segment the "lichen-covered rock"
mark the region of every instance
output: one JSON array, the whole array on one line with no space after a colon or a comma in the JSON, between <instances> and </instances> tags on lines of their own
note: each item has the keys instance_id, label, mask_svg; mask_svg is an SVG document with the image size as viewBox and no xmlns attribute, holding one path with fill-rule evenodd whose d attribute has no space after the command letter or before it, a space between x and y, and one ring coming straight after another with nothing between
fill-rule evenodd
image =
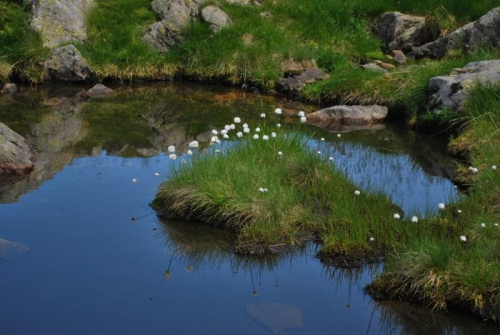
<instances>
[{"instance_id":1,"label":"lichen-covered rock","mask_svg":"<svg viewBox=\"0 0 500 335\"><path fill-rule=\"evenodd\" d=\"M343 105L341 106L335 106L323 109L307 115L307 121L320 126L325 127L331 124L354 125L368 125L379 122L385 119L388 113L387 107L377 105L365 106L356 105L352 106L347 106Z\"/></svg>"},{"instance_id":2,"label":"lichen-covered rock","mask_svg":"<svg viewBox=\"0 0 500 335\"><path fill-rule=\"evenodd\" d=\"M485 46L490 47L500 47L500 6L493 9L476 21L470 23L435 41L426 44L414 49L408 56L416 59L427 58L441 58L445 56L449 50L460 48L465 48L467 51Z\"/></svg>"},{"instance_id":3,"label":"lichen-covered rock","mask_svg":"<svg viewBox=\"0 0 500 335\"><path fill-rule=\"evenodd\" d=\"M12 130L4 124L0 122L0 175L4 173L25 174L33 170L34 166L35 156L25 139L23 137Z\"/></svg>"},{"instance_id":4,"label":"lichen-covered rock","mask_svg":"<svg viewBox=\"0 0 500 335\"><path fill-rule=\"evenodd\" d=\"M10 83L6 83L3 87L0 93L7 95L9 95L14 94L18 92L18 88L16 84Z\"/></svg>"},{"instance_id":5,"label":"lichen-covered rock","mask_svg":"<svg viewBox=\"0 0 500 335\"><path fill-rule=\"evenodd\" d=\"M201 16L204 21L210 24L210 27L212 31L216 32L225 27L231 24L232 22L229 16L223 11L219 8L215 6L210 5L203 8L201 12Z\"/></svg>"},{"instance_id":6,"label":"lichen-covered rock","mask_svg":"<svg viewBox=\"0 0 500 335\"><path fill-rule=\"evenodd\" d=\"M313 83L317 81L329 78L329 74L328 74L320 69L311 69L303 72L299 75L285 78L281 78L276 81L276 89L280 92L288 94L294 96L299 96L301 91L306 84Z\"/></svg>"},{"instance_id":7,"label":"lichen-covered rock","mask_svg":"<svg viewBox=\"0 0 500 335\"><path fill-rule=\"evenodd\" d=\"M67 45L69 46L60 47L54 50L50 59L45 62L45 77L49 80L71 82L88 82L94 79L95 75L87 62L76 48L72 45Z\"/></svg>"},{"instance_id":8,"label":"lichen-covered rock","mask_svg":"<svg viewBox=\"0 0 500 335\"><path fill-rule=\"evenodd\" d=\"M156 50L160 52L168 52L174 46L183 40L183 32L195 18L199 15L201 5L207 0L154 0L151 5L153 9L158 15L161 21L152 24L145 35L143 36L142 41Z\"/></svg>"},{"instance_id":9,"label":"lichen-covered rock","mask_svg":"<svg viewBox=\"0 0 500 335\"><path fill-rule=\"evenodd\" d=\"M430 95L428 105L429 109L436 110L447 108L453 110L459 110L469 93L472 86L477 83L492 84L500 82L500 60L492 60L490 61L484 61L469 63L463 68L453 70L449 76L444 76L434 77L429 80L428 89Z\"/></svg>"},{"instance_id":10,"label":"lichen-covered rock","mask_svg":"<svg viewBox=\"0 0 500 335\"><path fill-rule=\"evenodd\" d=\"M81 42L87 38L87 31L85 22L87 14L93 5L95 0L37 0L32 2L31 7L32 18L31 16L31 24L32 28L40 32L44 45L48 47L56 47L63 43L74 41Z\"/></svg>"},{"instance_id":11,"label":"lichen-covered rock","mask_svg":"<svg viewBox=\"0 0 500 335\"><path fill-rule=\"evenodd\" d=\"M379 37L384 43L384 49L388 52L394 50L410 51L412 47L421 45L426 43L438 36L437 32L433 34L429 34L429 30L427 26L425 17L407 15L397 12L388 12L381 15L376 23L376 29Z\"/></svg>"}]
</instances>

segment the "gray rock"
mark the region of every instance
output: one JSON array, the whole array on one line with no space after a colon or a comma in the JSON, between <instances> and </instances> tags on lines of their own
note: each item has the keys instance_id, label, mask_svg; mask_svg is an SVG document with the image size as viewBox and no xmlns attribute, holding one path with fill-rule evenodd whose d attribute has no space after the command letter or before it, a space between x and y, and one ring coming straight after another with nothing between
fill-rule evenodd
<instances>
[{"instance_id":1,"label":"gray rock","mask_svg":"<svg viewBox=\"0 0 500 335\"><path fill-rule=\"evenodd\" d=\"M426 44L414 49L408 56L416 59L427 58L441 58L445 56L449 50L460 48L465 48L467 51L485 46L492 47L500 47L500 6L493 9L476 21L470 23L456 30L448 35L437 40Z\"/></svg>"},{"instance_id":2,"label":"gray rock","mask_svg":"<svg viewBox=\"0 0 500 335\"><path fill-rule=\"evenodd\" d=\"M45 46L50 47L56 47L63 43L74 41L83 42L87 37L87 31L85 23L86 15L94 4L94 0L37 0L32 2L31 7L31 27L40 33Z\"/></svg>"},{"instance_id":3,"label":"gray rock","mask_svg":"<svg viewBox=\"0 0 500 335\"><path fill-rule=\"evenodd\" d=\"M397 12L388 12L381 15L376 23L376 28L378 36L384 43L384 47L385 51L398 50L410 51L412 47L421 45L430 41L431 36L427 33L425 17L422 17L407 15Z\"/></svg>"},{"instance_id":4,"label":"gray rock","mask_svg":"<svg viewBox=\"0 0 500 335\"><path fill-rule=\"evenodd\" d=\"M458 110L462 107L463 103L468 95L472 86L478 83L491 84L500 82L500 60L492 60L490 61L484 61L469 63L464 68L458 69L454 69L449 76L442 76L431 78L428 84L429 99L428 104L429 109L436 110L447 108L454 110Z\"/></svg>"},{"instance_id":5,"label":"gray rock","mask_svg":"<svg viewBox=\"0 0 500 335\"><path fill-rule=\"evenodd\" d=\"M386 118L388 111L387 107L377 105L367 106L362 106L358 105L352 106L347 106L344 105L340 106L335 106L323 109L307 115L307 121L313 124L323 127L328 128L329 125L368 125L382 121Z\"/></svg>"},{"instance_id":6,"label":"gray rock","mask_svg":"<svg viewBox=\"0 0 500 335\"><path fill-rule=\"evenodd\" d=\"M406 64L407 60L407 59L404 53L400 50L394 50L391 52L393 59L396 63L401 65Z\"/></svg>"},{"instance_id":7,"label":"gray rock","mask_svg":"<svg viewBox=\"0 0 500 335\"><path fill-rule=\"evenodd\" d=\"M384 69L376 64L374 63L367 63L360 66L365 70L370 71L381 72L386 73L387 71L388 70Z\"/></svg>"},{"instance_id":8,"label":"gray rock","mask_svg":"<svg viewBox=\"0 0 500 335\"><path fill-rule=\"evenodd\" d=\"M18 88L16 84L10 83L6 83L0 92L1 93L7 95L9 95L14 94L18 92Z\"/></svg>"},{"instance_id":9,"label":"gray rock","mask_svg":"<svg viewBox=\"0 0 500 335\"><path fill-rule=\"evenodd\" d=\"M200 10L200 6L207 0L154 0L151 5L153 9L159 16L161 21L155 23L150 26L146 34L143 36L142 41L161 53L168 52L174 46L183 41L183 33L192 21L198 17Z\"/></svg>"},{"instance_id":10,"label":"gray rock","mask_svg":"<svg viewBox=\"0 0 500 335\"><path fill-rule=\"evenodd\" d=\"M12 130L4 124L0 122L0 175L4 173L25 174L33 170L34 166L35 156L33 152L24 138Z\"/></svg>"},{"instance_id":11,"label":"gray rock","mask_svg":"<svg viewBox=\"0 0 500 335\"><path fill-rule=\"evenodd\" d=\"M263 11L265 12L262 12L259 14L262 18L267 19L271 18L272 16L273 15L269 12L267 11Z\"/></svg>"},{"instance_id":12,"label":"gray rock","mask_svg":"<svg viewBox=\"0 0 500 335\"><path fill-rule=\"evenodd\" d=\"M251 1L249 0L226 0L227 2L227 3L231 4L244 5L251 5Z\"/></svg>"},{"instance_id":13,"label":"gray rock","mask_svg":"<svg viewBox=\"0 0 500 335\"><path fill-rule=\"evenodd\" d=\"M219 31L220 29L232 24L231 20L227 14L219 8L214 6L207 6L201 10L201 15L202 19L206 22L210 24L210 28L215 32Z\"/></svg>"},{"instance_id":14,"label":"gray rock","mask_svg":"<svg viewBox=\"0 0 500 335\"><path fill-rule=\"evenodd\" d=\"M91 97L100 97L112 94L113 92L114 94L114 90L105 86L101 84L97 84L87 91L87 94Z\"/></svg>"},{"instance_id":15,"label":"gray rock","mask_svg":"<svg viewBox=\"0 0 500 335\"><path fill-rule=\"evenodd\" d=\"M294 96L299 96L301 91L306 84L313 83L317 81L329 78L329 74L328 74L320 69L311 69L303 72L299 75L285 78L279 78L276 82L276 89L280 92L288 94Z\"/></svg>"},{"instance_id":16,"label":"gray rock","mask_svg":"<svg viewBox=\"0 0 500 335\"><path fill-rule=\"evenodd\" d=\"M76 48L72 45L67 45L69 46L60 47L54 50L50 59L45 62L45 77L50 80L72 82L88 82L93 80L95 76L94 72L91 69L87 62Z\"/></svg>"}]
</instances>

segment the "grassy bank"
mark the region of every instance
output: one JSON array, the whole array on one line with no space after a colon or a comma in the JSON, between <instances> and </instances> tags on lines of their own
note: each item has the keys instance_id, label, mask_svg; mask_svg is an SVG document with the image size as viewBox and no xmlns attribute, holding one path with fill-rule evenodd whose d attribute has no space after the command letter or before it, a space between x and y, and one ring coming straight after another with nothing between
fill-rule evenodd
<instances>
[{"instance_id":1,"label":"grassy bank","mask_svg":"<svg viewBox=\"0 0 500 335\"><path fill-rule=\"evenodd\" d=\"M464 129L463 133L450 143L451 149L467 157L471 165L480 171L474 175L466 165L461 168L463 181L472 185L469 196L449 210L453 212L453 223L461 227L459 234L466 238L466 242L460 241L456 236L451 242L435 238L429 239L418 239L404 245L389 257L383 276L370 285L369 290L387 298L420 301L434 308L459 307L470 311L485 319L500 321L500 173L491 166L500 164L500 84L492 87L479 86L475 88L463 112L457 115ZM462 214L457 213L460 208Z\"/></svg>"}]
</instances>

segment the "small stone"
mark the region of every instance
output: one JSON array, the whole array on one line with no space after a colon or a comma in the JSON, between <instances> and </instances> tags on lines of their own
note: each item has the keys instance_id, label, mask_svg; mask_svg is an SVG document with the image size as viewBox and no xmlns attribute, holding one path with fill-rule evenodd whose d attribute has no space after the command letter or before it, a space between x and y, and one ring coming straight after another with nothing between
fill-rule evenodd
<instances>
[{"instance_id":1,"label":"small stone","mask_svg":"<svg viewBox=\"0 0 500 335\"><path fill-rule=\"evenodd\" d=\"M0 92L1 93L7 95L9 95L14 94L18 92L18 88L16 84L10 83L6 83Z\"/></svg>"},{"instance_id":2,"label":"small stone","mask_svg":"<svg viewBox=\"0 0 500 335\"><path fill-rule=\"evenodd\" d=\"M393 50L392 53L393 59L396 63L401 65L406 64L407 60L407 59L404 53L400 50Z\"/></svg>"}]
</instances>

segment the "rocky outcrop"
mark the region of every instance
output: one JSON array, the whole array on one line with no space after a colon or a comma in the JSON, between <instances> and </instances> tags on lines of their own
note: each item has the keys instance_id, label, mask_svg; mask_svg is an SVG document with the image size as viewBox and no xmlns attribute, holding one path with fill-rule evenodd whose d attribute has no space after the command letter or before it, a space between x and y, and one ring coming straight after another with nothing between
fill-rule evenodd
<instances>
[{"instance_id":1,"label":"rocky outcrop","mask_svg":"<svg viewBox=\"0 0 500 335\"><path fill-rule=\"evenodd\" d=\"M429 109L436 110L446 108L454 110L460 109L472 86L478 83L489 84L500 82L500 60L493 60L489 61L484 61L469 63L463 68L453 70L449 76L442 76L431 78L428 83L429 99Z\"/></svg>"},{"instance_id":2,"label":"rocky outcrop","mask_svg":"<svg viewBox=\"0 0 500 335\"><path fill-rule=\"evenodd\" d=\"M0 175L4 173L25 174L33 170L34 166L35 156L27 142L23 137L12 130L4 124L0 122Z\"/></svg>"},{"instance_id":3,"label":"rocky outcrop","mask_svg":"<svg viewBox=\"0 0 500 335\"><path fill-rule=\"evenodd\" d=\"M31 27L40 32L44 45L48 47L56 47L63 43L75 41L81 42L87 38L87 31L85 23L87 13L94 4L94 0L38 0L32 1L31 8L32 15L31 20Z\"/></svg>"},{"instance_id":4,"label":"rocky outcrop","mask_svg":"<svg viewBox=\"0 0 500 335\"><path fill-rule=\"evenodd\" d=\"M2 94L9 95L14 94L18 92L18 88L16 84L10 83L6 83L3 87L1 91L0 92Z\"/></svg>"},{"instance_id":5,"label":"rocky outcrop","mask_svg":"<svg viewBox=\"0 0 500 335\"><path fill-rule=\"evenodd\" d=\"M94 79L95 75L87 62L76 48L72 45L61 47L54 50L50 59L45 62L45 76L48 80L72 82L88 82Z\"/></svg>"},{"instance_id":6,"label":"rocky outcrop","mask_svg":"<svg viewBox=\"0 0 500 335\"><path fill-rule=\"evenodd\" d=\"M465 48L466 52L472 49L476 49L482 46L495 47L500 46L500 6L493 9L476 21L470 23L456 30L450 34L435 41L421 46L413 50L408 56L418 59L425 58L441 58L445 56L449 50L460 48Z\"/></svg>"},{"instance_id":7,"label":"rocky outcrop","mask_svg":"<svg viewBox=\"0 0 500 335\"><path fill-rule=\"evenodd\" d=\"M86 92L86 96L87 95L90 97L101 97L109 95L115 92L113 90L101 84L97 84L94 86Z\"/></svg>"},{"instance_id":8,"label":"rocky outcrop","mask_svg":"<svg viewBox=\"0 0 500 335\"><path fill-rule=\"evenodd\" d=\"M384 50L387 52L394 50L402 50L405 52L411 51L412 47L421 45L431 41L439 36L439 30L437 27L431 28L429 24L426 24L426 19L423 17L407 15L397 12L388 12L381 15L376 23L376 30L379 37L384 42Z\"/></svg>"},{"instance_id":9,"label":"rocky outcrop","mask_svg":"<svg viewBox=\"0 0 500 335\"><path fill-rule=\"evenodd\" d=\"M328 74L320 69L311 69L303 72L299 75L285 78L281 78L276 81L276 89L281 92L293 96L300 96L300 91L304 88L306 84L313 83L317 81L329 78L329 74Z\"/></svg>"},{"instance_id":10,"label":"rocky outcrop","mask_svg":"<svg viewBox=\"0 0 500 335\"><path fill-rule=\"evenodd\" d=\"M341 106L335 106L323 109L307 115L307 121L324 128L330 128L334 125L345 125L349 126L351 125L362 126L374 124L384 120L388 114L388 110L386 107L377 105L367 106L361 106L357 105L353 106L347 106L343 105Z\"/></svg>"},{"instance_id":11,"label":"rocky outcrop","mask_svg":"<svg viewBox=\"0 0 500 335\"><path fill-rule=\"evenodd\" d=\"M214 33L225 27L232 24L232 22L228 15L218 7L209 5L203 8L201 12L201 16L204 21L210 24L210 28Z\"/></svg>"},{"instance_id":12,"label":"rocky outcrop","mask_svg":"<svg viewBox=\"0 0 500 335\"><path fill-rule=\"evenodd\" d=\"M149 45L153 48L160 52L167 52L174 46L183 40L183 32L189 25L199 14L201 5L207 0L154 0L151 5L153 10L155 11L160 19L160 21L155 23L150 26L146 34L143 36L142 41Z\"/></svg>"}]
</instances>

